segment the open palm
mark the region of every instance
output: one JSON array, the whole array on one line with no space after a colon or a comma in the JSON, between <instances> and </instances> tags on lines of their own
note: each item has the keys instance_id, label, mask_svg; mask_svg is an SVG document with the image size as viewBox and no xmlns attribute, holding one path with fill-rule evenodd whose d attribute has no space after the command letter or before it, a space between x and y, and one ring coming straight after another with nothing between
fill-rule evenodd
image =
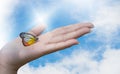
<instances>
[{"instance_id":1,"label":"open palm","mask_svg":"<svg viewBox=\"0 0 120 74\"><path fill-rule=\"evenodd\" d=\"M45 34L40 34L44 29L44 27L42 26L38 26L29 31L29 33L30 33L38 37L39 39L35 44L28 46L24 46L22 43L22 41L20 37L16 38L16 39L9 43L4 47L3 46L3 50L1 50L0 55L1 57L2 55L2 60L6 61L3 63L8 64L12 66L17 69L28 62L38 58L42 56L56 51L61 50L63 49L79 43L76 39L77 38L85 34L90 32L90 29L94 26L90 23L83 23L81 24L76 24L63 27L59 28Z\"/></svg>"}]
</instances>

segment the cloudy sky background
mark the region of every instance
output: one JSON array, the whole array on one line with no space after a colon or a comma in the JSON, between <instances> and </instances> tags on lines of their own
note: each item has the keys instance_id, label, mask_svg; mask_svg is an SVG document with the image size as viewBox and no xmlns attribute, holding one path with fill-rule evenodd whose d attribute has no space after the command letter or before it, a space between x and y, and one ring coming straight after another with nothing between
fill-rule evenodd
<instances>
[{"instance_id":1,"label":"cloudy sky background","mask_svg":"<svg viewBox=\"0 0 120 74\"><path fill-rule=\"evenodd\" d=\"M24 66L19 70L18 74L34 74L32 73L39 74L90 74L120 74L120 38L119 40L120 34L120 30L119 32L120 26L120 1L118 0L67 0L4 0L0 1L0 48L5 45L8 41L10 41L18 36L20 32L24 32L28 31L34 26L38 24L46 24L47 26L46 30L44 31L46 32L50 31L56 28L71 24L82 22L92 22L95 26L91 33L84 36L78 39L80 43L80 44L74 46L61 51L50 54L42 57L29 63Z\"/></svg>"}]
</instances>

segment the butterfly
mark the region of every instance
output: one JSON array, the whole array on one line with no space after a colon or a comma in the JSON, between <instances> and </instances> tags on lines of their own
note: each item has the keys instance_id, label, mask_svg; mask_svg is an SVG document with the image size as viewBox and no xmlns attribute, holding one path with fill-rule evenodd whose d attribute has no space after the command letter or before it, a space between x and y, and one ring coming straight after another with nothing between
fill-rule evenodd
<instances>
[{"instance_id":1,"label":"butterfly","mask_svg":"<svg viewBox=\"0 0 120 74\"><path fill-rule=\"evenodd\" d=\"M20 34L21 39L22 37L22 42L24 46L29 46L35 43L38 39L37 37L29 33L23 32L21 33Z\"/></svg>"}]
</instances>

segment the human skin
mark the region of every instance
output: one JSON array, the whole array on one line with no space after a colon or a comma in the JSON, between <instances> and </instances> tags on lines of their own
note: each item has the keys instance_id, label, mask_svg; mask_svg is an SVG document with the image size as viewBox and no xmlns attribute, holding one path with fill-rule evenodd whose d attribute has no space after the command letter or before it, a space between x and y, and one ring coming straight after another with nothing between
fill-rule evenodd
<instances>
[{"instance_id":1,"label":"human skin","mask_svg":"<svg viewBox=\"0 0 120 74\"><path fill-rule=\"evenodd\" d=\"M56 29L50 32L44 33L46 34L41 34L42 32L45 28L44 26L39 25L30 30L29 33L30 33L38 37L39 39L35 44L28 46L24 46L22 43L22 41L20 37L18 37L12 41L6 44L0 51L0 74L17 74L18 69L25 64L31 61L48 54L56 51L63 50L65 48L67 48L71 46L75 45L79 43L76 39L90 32L91 30L92 27L93 29L93 24L89 23L81 23L79 24L75 24L59 28Z\"/></svg>"}]
</instances>

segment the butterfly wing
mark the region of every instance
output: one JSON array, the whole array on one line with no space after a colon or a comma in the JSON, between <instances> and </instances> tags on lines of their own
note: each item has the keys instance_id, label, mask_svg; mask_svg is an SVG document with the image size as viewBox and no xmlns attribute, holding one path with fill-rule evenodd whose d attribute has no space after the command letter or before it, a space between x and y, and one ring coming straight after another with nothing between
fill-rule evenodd
<instances>
[{"instance_id":1,"label":"butterfly wing","mask_svg":"<svg viewBox=\"0 0 120 74\"><path fill-rule=\"evenodd\" d=\"M39 38L37 38L31 34L27 33L24 33L24 32L20 34L20 36L22 39L23 45L25 46L29 46L35 43L38 39Z\"/></svg>"}]
</instances>

